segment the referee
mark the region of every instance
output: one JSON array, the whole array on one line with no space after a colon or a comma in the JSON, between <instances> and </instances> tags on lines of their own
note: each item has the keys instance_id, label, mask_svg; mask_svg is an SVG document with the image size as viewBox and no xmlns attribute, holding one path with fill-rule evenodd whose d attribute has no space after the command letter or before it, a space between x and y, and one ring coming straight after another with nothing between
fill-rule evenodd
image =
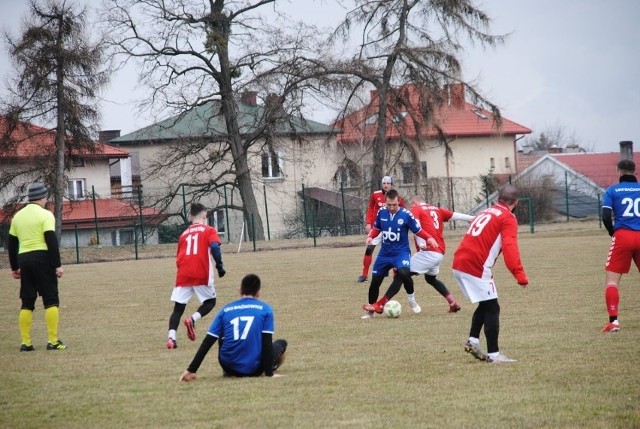
<instances>
[{"instance_id":1,"label":"referee","mask_svg":"<svg viewBox=\"0 0 640 429\"><path fill-rule=\"evenodd\" d=\"M22 342L20 352L34 351L30 335L33 313L37 296L41 295L45 311L45 321L48 333L47 350L63 350L67 347L58 338L59 309L58 278L63 275L57 237L55 231L55 219L52 213L44 208L47 201L48 190L44 184L35 182L28 187L28 204L16 213L11 222L8 246L10 263L13 277L20 280L20 298L22 303L19 315L19 328Z\"/></svg>"}]
</instances>

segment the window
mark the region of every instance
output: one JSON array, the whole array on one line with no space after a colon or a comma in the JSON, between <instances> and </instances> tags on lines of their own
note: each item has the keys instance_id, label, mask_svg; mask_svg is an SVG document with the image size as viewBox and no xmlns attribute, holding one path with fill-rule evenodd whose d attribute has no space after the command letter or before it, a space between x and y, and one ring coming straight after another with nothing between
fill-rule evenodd
<instances>
[{"instance_id":1,"label":"window","mask_svg":"<svg viewBox=\"0 0 640 429\"><path fill-rule=\"evenodd\" d=\"M85 179L71 179L68 183L68 197L70 200L83 199L85 196Z\"/></svg>"},{"instance_id":2,"label":"window","mask_svg":"<svg viewBox=\"0 0 640 429\"><path fill-rule=\"evenodd\" d=\"M374 114L366 119L365 121L365 125L374 125L376 124L378 119L378 115L376 114Z\"/></svg>"},{"instance_id":3,"label":"window","mask_svg":"<svg viewBox=\"0 0 640 429\"><path fill-rule=\"evenodd\" d=\"M416 172L416 163L403 163L401 167L402 171L402 184L410 184L414 183L414 176ZM426 161L421 161L419 164L421 180L425 181L427 174L427 165Z\"/></svg>"},{"instance_id":4,"label":"window","mask_svg":"<svg viewBox=\"0 0 640 429\"><path fill-rule=\"evenodd\" d=\"M506 169L510 169L511 167L510 159L509 157L505 157L505 167Z\"/></svg>"},{"instance_id":5,"label":"window","mask_svg":"<svg viewBox=\"0 0 640 429\"><path fill-rule=\"evenodd\" d=\"M279 153L272 151L267 152L262 152L262 178L282 178L281 170L282 164L282 160Z\"/></svg>"},{"instance_id":6,"label":"window","mask_svg":"<svg viewBox=\"0 0 640 429\"><path fill-rule=\"evenodd\" d=\"M75 157L71 157L71 165L74 167L84 167L85 165L84 159L83 158Z\"/></svg>"},{"instance_id":7,"label":"window","mask_svg":"<svg viewBox=\"0 0 640 429\"><path fill-rule=\"evenodd\" d=\"M120 229L111 231L111 237L112 245L115 246L129 245L134 244L134 231L131 229Z\"/></svg>"},{"instance_id":8,"label":"window","mask_svg":"<svg viewBox=\"0 0 640 429\"><path fill-rule=\"evenodd\" d=\"M212 218L213 225L221 235L225 233L225 214L223 209L219 209L221 210L216 210L213 214Z\"/></svg>"},{"instance_id":9,"label":"window","mask_svg":"<svg viewBox=\"0 0 640 429\"><path fill-rule=\"evenodd\" d=\"M495 169L495 158L491 157L490 160L490 169Z\"/></svg>"}]
</instances>

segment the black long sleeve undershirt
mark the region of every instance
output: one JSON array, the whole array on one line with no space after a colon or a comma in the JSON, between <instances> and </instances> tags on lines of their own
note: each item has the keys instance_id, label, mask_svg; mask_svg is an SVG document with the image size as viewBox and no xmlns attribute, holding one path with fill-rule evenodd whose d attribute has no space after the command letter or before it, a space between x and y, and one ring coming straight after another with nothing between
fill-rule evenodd
<instances>
[{"instance_id":1,"label":"black long sleeve undershirt","mask_svg":"<svg viewBox=\"0 0 640 429\"><path fill-rule=\"evenodd\" d=\"M192 373L196 373L207 354L211 348L217 340L217 338L211 335L206 334L199 348L189 366L186 370Z\"/></svg>"},{"instance_id":2,"label":"black long sleeve undershirt","mask_svg":"<svg viewBox=\"0 0 640 429\"><path fill-rule=\"evenodd\" d=\"M262 353L261 351L262 366L264 369L265 375L270 377L273 376L274 357L273 352L272 334L268 333L262 333Z\"/></svg>"},{"instance_id":3,"label":"black long sleeve undershirt","mask_svg":"<svg viewBox=\"0 0 640 429\"><path fill-rule=\"evenodd\" d=\"M19 264L18 266L17 258L19 247L19 242L18 238L12 235L9 235L8 242L8 249L10 264L12 271L15 271L19 269Z\"/></svg>"},{"instance_id":4,"label":"black long sleeve undershirt","mask_svg":"<svg viewBox=\"0 0 640 429\"><path fill-rule=\"evenodd\" d=\"M58 243L57 236L55 231L44 231L44 238L47 245L49 257L52 265L56 268L61 267L61 261Z\"/></svg>"}]
</instances>

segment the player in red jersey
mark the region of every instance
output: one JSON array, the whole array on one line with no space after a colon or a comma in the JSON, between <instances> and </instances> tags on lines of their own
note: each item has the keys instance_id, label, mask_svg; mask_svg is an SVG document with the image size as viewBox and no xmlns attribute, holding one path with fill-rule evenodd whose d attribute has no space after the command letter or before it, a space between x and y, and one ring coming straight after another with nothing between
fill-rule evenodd
<instances>
[{"instance_id":1,"label":"player in red jersey","mask_svg":"<svg viewBox=\"0 0 640 429\"><path fill-rule=\"evenodd\" d=\"M416 252L411 258L411 274L423 274L426 281L447 300L449 307L449 312L454 313L460 310L460 307L442 281L436 278L446 249L444 238L444 223L450 220L457 220L470 221L473 217L469 215L455 212L429 204L420 196L413 196L411 203L411 212L420 223L421 227L437 240L438 248L429 247L421 237L414 236ZM412 309L417 313L416 309L412 304Z\"/></svg>"},{"instance_id":2,"label":"player in red jersey","mask_svg":"<svg viewBox=\"0 0 640 429\"><path fill-rule=\"evenodd\" d=\"M515 186L505 185L499 192L497 203L476 215L456 251L453 260L453 275L466 298L473 303L479 303L472 317L469 337L465 345L465 351L482 360L493 363L515 362L501 353L498 344L500 307L498 301L498 296L491 269L502 251L505 265L522 287L528 286L528 279L521 262L517 239L518 223L513 211L519 203L519 193ZM480 347L479 338L483 325L487 343L488 355L484 354Z\"/></svg>"},{"instance_id":3,"label":"player in red jersey","mask_svg":"<svg viewBox=\"0 0 640 429\"><path fill-rule=\"evenodd\" d=\"M169 326L167 348L172 349L177 348L176 333L180 320L191 297L196 296L201 304L197 311L184 320L189 340L195 340L195 322L209 313L214 307L216 303L216 294L214 286L213 260L219 277L223 277L226 273L223 266L220 246L221 242L216 229L206 224L207 216L207 210L203 204L193 203L190 209L190 216L193 223L180 235L176 259L177 272L175 284L171 297L174 304L174 308L169 320Z\"/></svg>"},{"instance_id":4,"label":"player in red jersey","mask_svg":"<svg viewBox=\"0 0 640 429\"><path fill-rule=\"evenodd\" d=\"M381 182L382 189L375 191L371 194L365 220L365 233L368 235L371 230L375 219L380 208L386 206L386 192L393 188L393 179L389 176L384 176ZM363 265L362 274L355 280L359 283L363 283L367 281L370 267L372 263L372 256L376 245L381 242L381 238L377 237L371 244L367 245L363 259ZM405 207L405 203L401 196L399 199L399 207Z\"/></svg>"}]
</instances>

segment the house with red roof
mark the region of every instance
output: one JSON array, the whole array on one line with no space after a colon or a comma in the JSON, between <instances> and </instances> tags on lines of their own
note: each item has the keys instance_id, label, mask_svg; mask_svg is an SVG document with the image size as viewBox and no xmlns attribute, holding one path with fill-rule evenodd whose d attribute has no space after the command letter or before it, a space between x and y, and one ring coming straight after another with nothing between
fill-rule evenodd
<instances>
[{"instance_id":1,"label":"house with red roof","mask_svg":"<svg viewBox=\"0 0 640 429\"><path fill-rule=\"evenodd\" d=\"M476 198L482 193L481 175L491 174L503 180L518 173L516 141L520 138L531 133L531 129L505 118L498 124L492 113L466 101L464 87L460 84L447 85L443 89L444 104L431 114L431 118L423 118L420 107L422 98L430 96L415 85L409 84L395 90L406 102L396 103L397 95L389 96L389 113L385 119L387 123L387 145L386 164L382 171L394 178L394 185L403 195L424 194L431 202L441 204L460 211L468 210L476 204ZM379 119L377 113L380 100L376 90L370 92L370 103L335 123L343 132L336 137L359 168L359 180L353 180L354 172L345 170L341 172L343 182L350 184L377 182L380 178L369 178L372 161L369 142L374 139ZM442 136L446 141L446 147L442 142ZM420 183L415 183L417 176Z\"/></svg>"},{"instance_id":2,"label":"house with red roof","mask_svg":"<svg viewBox=\"0 0 640 429\"><path fill-rule=\"evenodd\" d=\"M538 153L531 155L519 155L518 164L522 167L522 171L513 178L513 183L524 188L533 187L546 187L550 194L549 198L551 206L556 214L563 217L576 218L595 217L599 216L603 194L608 187L620 181L617 172L617 163L622 159L633 159L636 164L640 166L640 153L633 152L633 143L629 141L621 141L619 152L601 153L566 153L561 149L555 149L543 154ZM473 213L486 207L486 203L474 208ZM497 196L497 192L489 197L489 201L494 201Z\"/></svg>"},{"instance_id":3,"label":"house with red roof","mask_svg":"<svg viewBox=\"0 0 640 429\"><path fill-rule=\"evenodd\" d=\"M157 242L157 235L152 232L162 219L154 208L141 206L138 195L132 191L130 174L123 177L121 189L112 190L109 165L115 159L122 165L128 165L130 157L128 151L99 142L94 142L95 151L73 151L69 154L70 164L65 172L67 179L67 187L64 192L61 246L70 247L98 244L108 246L134 243L134 226L147 225L145 242ZM43 160L55 155L55 131L46 128L23 122L12 124L4 117L0 117L0 134L3 138L0 147L0 181L3 185L0 190L0 234L4 243L12 214L26 201L26 189L31 182L43 180L42 168ZM53 210L53 203L51 194L48 209ZM126 173L130 168L124 167Z\"/></svg>"}]
</instances>

